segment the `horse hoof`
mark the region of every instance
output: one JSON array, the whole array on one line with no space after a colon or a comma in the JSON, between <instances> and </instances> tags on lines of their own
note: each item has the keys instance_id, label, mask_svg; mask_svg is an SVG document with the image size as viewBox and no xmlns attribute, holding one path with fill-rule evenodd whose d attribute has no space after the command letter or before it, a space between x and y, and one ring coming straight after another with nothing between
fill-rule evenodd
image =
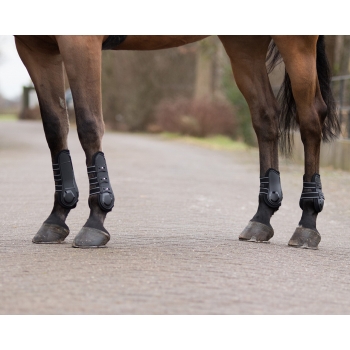
<instances>
[{"instance_id":1,"label":"horse hoof","mask_svg":"<svg viewBox=\"0 0 350 350\"><path fill-rule=\"evenodd\" d=\"M274 234L274 230L270 227L264 224L257 222L250 221L239 237L239 240L254 242L266 242L268 241L272 238Z\"/></svg>"},{"instance_id":2,"label":"horse hoof","mask_svg":"<svg viewBox=\"0 0 350 350\"><path fill-rule=\"evenodd\" d=\"M320 234L316 231L311 229L306 228L299 226L301 227L297 227L295 231L288 244L288 245L296 248L317 249L318 249L318 244L320 243L321 239L321 238Z\"/></svg>"},{"instance_id":3,"label":"horse hoof","mask_svg":"<svg viewBox=\"0 0 350 350\"><path fill-rule=\"evenodd\" d=\"M74 239L72 247L77 248L96 248L105 247L105 246L110 239L110 235L109 234L105 232L100 230L87 227L83 227L78 234Z\"/></svg>"},{"instance_id":4,"label":"horse hoof","mask_svg":"<svg viewBox=\"0 0 350 350\"><path fill-rule=\"evenodd\" d=\"M32 240L33 243L40 244L58 244L62 242L68 236L69 232L70 231L66 229L61 226L52 224L49 224L43 223L41 227Z\"/></svg>"}]
</instances>

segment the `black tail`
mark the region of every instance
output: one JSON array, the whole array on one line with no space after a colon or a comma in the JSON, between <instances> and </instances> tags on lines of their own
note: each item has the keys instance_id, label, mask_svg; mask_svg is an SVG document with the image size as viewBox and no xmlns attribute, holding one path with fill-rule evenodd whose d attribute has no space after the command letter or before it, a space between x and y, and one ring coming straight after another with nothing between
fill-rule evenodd
<instances>
[{"instance_id":1,"label":"black tail","mask_svg":"<svg viewBox=\"0 0 350 350\"><path fill-rule=\"evenodd\" d=\"M325 47L325 41L324 36L319 36L317 44L317 71L320 88L323 99L327 106L327 113L324 125L322 131L322 140L325 142L329 142L337 138L340 134L340 127L337 110L336 104L331 87L331 71L328 59L327 59Z\"/></svg>"},{"instance_id":2,"label":"black tail","mask_svg":"<svg viewBox=\"0 0 350 350\"><path fill-rule=\"evenodd\" d=\"M339 135L340 131L340 127L337 114L336 105L331 88L331 73L329 63L326 54L325 47L324 36L319 36L317 43L317 60L316 64L317 68L317 73L322 97L327 106L327 113L322 130L322 140L326 142L331 141ZM286 71L285 74L284 81L278 93L277 98L280 104L281 112L279 117L280 137L279 142L282 153L286 155L290 155L292 151L293 141L293 130L297 129L298 126L296 122L296 104L292 93L291 82L288 74ZM268 62L267 68L270 73L276 64L280 61L281 57L277 49L276 45L272 42L269 47L267 58Z\"/></svg>"}]
</instances>

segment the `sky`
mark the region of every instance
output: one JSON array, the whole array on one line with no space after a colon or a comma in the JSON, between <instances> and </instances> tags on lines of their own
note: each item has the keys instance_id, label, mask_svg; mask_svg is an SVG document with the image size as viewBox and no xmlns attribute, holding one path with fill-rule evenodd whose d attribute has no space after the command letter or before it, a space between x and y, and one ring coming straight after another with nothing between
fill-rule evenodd
<instances>
[{"instance_id":1,"label":"sky","mask_svg":"<svg viewBox=\"0 0 350 350\"><path fill-rule=\"evenodd\" d=\"M13 99L21 95L23 85L28 85L31 81L30 77L26 69L18 55L16 49L14 41L14 37L10 35L0 35L0 92L4 97L9 99Z\"/></svg>"}]
</instances>

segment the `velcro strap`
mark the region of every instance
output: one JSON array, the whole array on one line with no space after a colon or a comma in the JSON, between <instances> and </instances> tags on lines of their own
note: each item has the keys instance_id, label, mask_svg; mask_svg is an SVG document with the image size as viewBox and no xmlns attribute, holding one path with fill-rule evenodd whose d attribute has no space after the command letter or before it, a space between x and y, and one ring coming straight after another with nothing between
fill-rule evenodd
<instances>
[{"instance_id":1,"label":"velcro strap","mask_svg":"<svg viewBox=\"0 0 350 350\"><path fill-rule=\"evenodd\" d=\"M311 188L316 188L316 183L314 182L303 182L303 187L306 188L313 187Z\"/></svg>"},{"instance_id":2,"label":"velcro strap","mask_svg":"<svg viewBox=\"0 0 350 350\"><path fill-rule=\"evenodd\" d=\"M319 174L315 173L312 177L311 180L313 181L307 181L309 182L304 181L303 184L303 188L299 203L300 209L304 210L303 206L304 202L303 200L310 199L314 200L313 201L314 208L316 212L321 212L323 208L325 199L324 195L322 191L322 186Z\"/></svg>"},{"instance_id":3,"label":"velcro strap","mask_svg":"<svg viewBox=\"0 0 350 350\"><path fill-rule=\"evenodd\" d=\"M98 187L95 188L90 190L90 195L96 194L100 193L100 188Z\"/></svg>"},{"instance_id":4,"label":"velcro strap","mask_svg":"<svg viewBox=\"0 0 350 350\"><path fill-rule=\"evenodd\" d=\"M301 199L308 198L318 198L320 197L318 192L309 192L305 193L302 193L301 195Z\"/></svg>"},{"instance_id":5,"label":"velcro strap","mask_svg":"<svg viewBox=\"0 0 350 350\"><path fill-rule=\"evenodd\" d=\"M93 185L98 184L97 177L93 177L88 179L90 180L89 181L90 185Z\"/></svg>"},{"instance_id":6,"label":"velcro strap","mask_svg":"<svg viewBox=\"0 0 350 350\"><path fill-rule=\"evenodd\" d=\"M96 167L94 166L91 166L87 167L87 173L89 174L95 172L96 172Z\"/></svg>"}]
</instances>

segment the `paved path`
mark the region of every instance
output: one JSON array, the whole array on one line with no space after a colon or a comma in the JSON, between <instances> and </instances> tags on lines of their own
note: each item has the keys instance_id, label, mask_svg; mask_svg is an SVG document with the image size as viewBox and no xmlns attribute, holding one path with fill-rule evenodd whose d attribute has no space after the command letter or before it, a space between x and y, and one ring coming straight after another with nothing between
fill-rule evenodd
<instances>
[{"instance_id":1,"label":"paved path","mask_svg":"<svg viewBox=\"0 0 350 350\"><path fill-rule=\"evenodd\" d=\"M228 152L211 150L174 141L164 141L157 137L110 133L104 136L104 146L116 199L116 206L106 219L106 226L112 237L107 249L83 250L71 248L73 238L88 217L87 193L88 187L84 158L75 129L71 131L69 143L80 193L79 206L69 214L67 222L71 230L66 243L59 245L33 245L31 239L51 210L54 186L49 154L41 124L36 122L2 122L0 126L0 191L1 195L0 208L1 227L0 236L0 314L325 314L350 314L350 173L323 169L322 176L326 199L325 208L318 220L322 240L318 251L289 248L287 243L298 222L301 212L298 206L302 177L302 167L285 163L281 166L284 204L272 221L276 233L270 244L239 242L238 236L256 210L259 181L257 152Z\"/></svg>"}]
</instances>

